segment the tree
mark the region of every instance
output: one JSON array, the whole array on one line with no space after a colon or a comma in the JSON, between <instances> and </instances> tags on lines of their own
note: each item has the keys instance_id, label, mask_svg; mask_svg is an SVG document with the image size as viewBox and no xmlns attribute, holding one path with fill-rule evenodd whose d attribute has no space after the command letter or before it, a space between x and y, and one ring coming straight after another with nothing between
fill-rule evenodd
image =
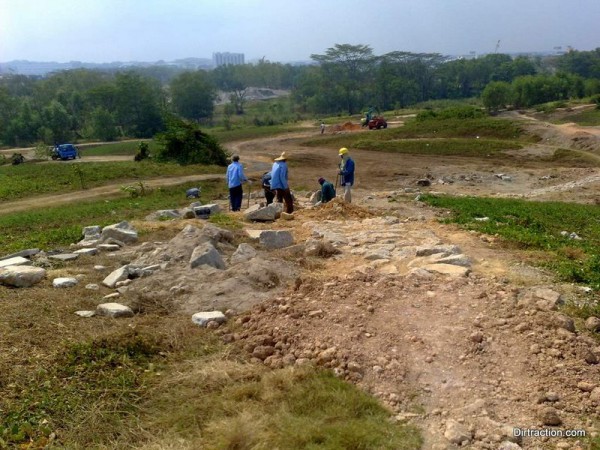
<instances>
[{"instance_id":1,"label":"tree","mask_svg":"<svg viewBox=\"0 0 600 450\"><path fill-rule=\"evenodd\" d=\"M328 84L327 88L340 87L343 93L345 108L350 115L357 112L364 102L364 92L370 88L369 82L372 77L375 64L377 59L373 54L372 50L369 46L365 45L335 44L335 46L326 50L325 54L314 54L310 56L314 61L319 62L323 71Z\"/></svg>"},{"instance_id":2,"label":"tree","mask_svg":"<svg viewBox=\"0 0 600 450\"><path fill-rule=\"evenodd\" d=\"M157 161L175 161L182 165L195 164L214 164L223 166L227 166L227 155L224 149L220 145L214 137L202 132L198 124L171 116L167 122L167 128L165 132L158 134L156 138L160 146L156 156Z\"/></svg>"},{"instance_id":3,"label":"tree","mask_svg":"<svg viewBox=\"0 0 600 450\"><path fill-rule=\"evenodd\" d=\"M488 84L483 91L481 95L481 98L484 105L489 111L497 111L498 109L505 108L510 103L512 96L512 91L511 86L509 83L501 81L496 81Z\"/></svg>"},{"instance_id":4,"label":"tree","mask_svg":"<svg viewBox=\"0 0 600 450\"><path fill-rule=\"evenodd\" d=\"M245 65L224 65L216 68L212 74L216 84L221 90L230 93L229 97L232 104L235 106L236 114L240 115L244 114L244 103L245 105L248 86L247 78L243 72L247 69Z\"/></svg>"},{"instance_id":5,"label":"tree","mask_svg":"<svg viewBox=\"0 0 600 450\"><path fill-rule=\"evenodd\" d=\"M91 112L89 119L89 127L88 132L90 136L104 141L113 141L118 135L115 123L115 118L108 110L102 107L97 107Z\"/></svg>"},{"instance_id":6,"label":"tree","mask_svg":"<svg viewBox=\"0 0 600 450\"><path fill-rule=\"evenodd\" d=\"M173 106L176 112L185 118L199 121L204 118L211 118L214 111L214 101L216 97L216 90L214 85L205 71L197 71L195 72L184 72L173 79L170 86Z\"/></svg>"},{"instance_id":7,"label":"tree","mask_svg":"<svg viewBox=\"0 0 600 450\"><path fill-rule=\"evenodd\" d=\"M144 78L136 73L132 72L118 73L115 78L116 90L116 94L115 98L116 106L116 116L117 124L121 126L125 135L136 137L151 137L157 132L163 129L164 125L161 112L162 99L160 87L156 81Z\"/></svg>"}]
</instances>

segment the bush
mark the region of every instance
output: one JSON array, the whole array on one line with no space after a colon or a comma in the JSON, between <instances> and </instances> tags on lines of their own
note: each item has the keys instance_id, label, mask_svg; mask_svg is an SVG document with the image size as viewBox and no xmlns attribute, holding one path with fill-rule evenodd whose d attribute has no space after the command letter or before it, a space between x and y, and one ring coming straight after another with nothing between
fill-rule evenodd
<instances>
[{"instance_id":1,"label":"bush","mask_svg":"<svg viewBox=\"0 0 600 450\"><path fill-rule=\"evenodd\" d=\"M196 123L185 121L176 117L172 117L168 119L166 131L157 135L156 139L160 145L156 158L159 161L175 161L182 165L198 164L227 166L227 154L215 138L203 132Z\"/></svg>"}]
</instances>

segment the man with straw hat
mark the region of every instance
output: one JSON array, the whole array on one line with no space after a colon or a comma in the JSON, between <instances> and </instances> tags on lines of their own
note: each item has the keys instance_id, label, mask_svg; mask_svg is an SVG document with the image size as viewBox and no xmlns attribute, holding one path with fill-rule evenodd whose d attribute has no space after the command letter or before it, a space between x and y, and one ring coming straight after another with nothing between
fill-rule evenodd
<instances>
[{"instance_id":1,"label":"man with straw hat","mask_svg":"<svg viewBox=\"0 0 600 450\"><path fill-rule=\"evenodd\" d=\"M289 214L293 213L293 199L289 188L288 179L288 169L286 161L287 157L284 151L280 156L274 159L274 161L271 172L271 188L276 194L277 202L285 202L285 212Z\"/></svg>"}]
</instances>

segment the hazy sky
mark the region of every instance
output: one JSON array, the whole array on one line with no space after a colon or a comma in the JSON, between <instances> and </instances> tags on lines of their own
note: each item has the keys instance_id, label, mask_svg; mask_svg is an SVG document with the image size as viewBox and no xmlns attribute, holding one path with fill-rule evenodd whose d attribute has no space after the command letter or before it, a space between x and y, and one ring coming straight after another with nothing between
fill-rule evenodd
<instances>
[{"instance_id":1,"label":"hazy sky","mask_svg":"<svg viewBox=\"0 0 600 450\"><path fill-rule=\"evenodd\" d=\"M265 56L272 61L309 60L312 53L321 53L336 44L367 44L379 55L395 50L449 54L492 53L500 39L499 52L549 51L556 46L571 46L578 50L590 50L600 47L600 0L147 0L0 0L0 61L19 59L64 62L74 60L90 62L171 60L188 57L211 57L213 52L224 51L245 53L247 61Z\"/></svg>"}]
</instances>

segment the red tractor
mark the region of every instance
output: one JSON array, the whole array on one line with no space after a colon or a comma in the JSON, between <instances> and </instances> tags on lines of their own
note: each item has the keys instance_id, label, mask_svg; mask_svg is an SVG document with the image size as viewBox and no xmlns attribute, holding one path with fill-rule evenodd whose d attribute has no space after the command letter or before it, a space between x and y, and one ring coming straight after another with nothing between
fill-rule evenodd
<instances>
[{"instance_id":1,"label":"red tractor","mask_svg":"<svg viewBox=\"0 0 600 450\"><path fill-rule=\"evenodd\" d=\"M387 123L385 119L381 116L377 116L368 121L368 128L371 129L376 129L387 128Z\"/></svg>"}]
</instances>

